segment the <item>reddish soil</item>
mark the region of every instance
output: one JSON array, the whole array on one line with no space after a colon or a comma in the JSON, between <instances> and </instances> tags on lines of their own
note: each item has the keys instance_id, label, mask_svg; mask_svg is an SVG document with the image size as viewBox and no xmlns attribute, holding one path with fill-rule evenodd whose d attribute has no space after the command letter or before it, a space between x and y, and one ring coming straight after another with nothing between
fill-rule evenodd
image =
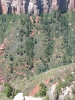
<instances>
[{"instance_id":1,"label":"reddish soil","mask_svg":"<svg viewBox=\"0 0 75 100\"><path fill-rule=\"evenodd\" d=\"M46 79L44 82L44 84L49 84L50 79Z\"/></svg>"},{"instance_id":2,"label":"reddish soil","mask_svg":"<svg viewBox=\"0 0 75 100\"><path fill-rule=\"evenodd\" d=\"M6 44L1 44L0 47L0 54L1 56L4 52L6 46L4 45Z\"/></svg>"},{"instance_id":3,"label":"reddish soil","mask_svg":"<svg viewBox=\"0 0 75 100\"><path fill-rule=\"evenodd\" d=\"M24 75L24 73L15 71L14 72L19 75Z\"/></svg>"},{"instance_id":4,"label":"reddish soil","mask_svg":"<svg viewBox=\"0 0 75 100\"><path fill-rule=\"evenodd\" d=\"M33 74L36 70L37 69L33 67L31 70L31 71Z\"/></svg>"},{"instance_id":5,"label":"reddish soil","mask_svg":"<svg viewBox=\"0 0 75 100\"><path fill-rule=\"evenodd\" d=\"M38 23L40 18L38 15L35 20L35 23ZM30 20L33 24L33 19L31 15L30 18Z\"/></svg>"},{"instance_id":6,"label":"reddish soil","mask_svg":"<svg viewBox=\"0 0 75 100\"><path fill-rule=\"evenodd\" d=\"M36 23L38 23L40 18L38 15L35 20Z\"/></svg>"},{"instance_id":7,"label":"reddish soil","mask_svg":"<svg viewBox=\"0 0 75 100\"><path fill-rule=\"evenodd\" d=\"M1 52L3 49L4 51L5 45L5 44L1 44L0 47Z\"/></svg>"},{"instance_id":8,"label":"reddish soil","mask_svg":"<svg viewBox=\"0 0 75 100\"><path fill-rule=\"evenodd\" d=\"M33 20L31 15L30 18L30 20L33 24Z\"/></svg>"},{"instance_id":9,"label":"reddish soil","mask_svg":"<svg viewBox=\"0 0 75 100\"><path fill-rule=\"evenodd\" d=\"M4 62L2 61L4 60L0 60L0 63Z\"/></svg>"},{"instance_id":10,"label":"reddish soil","mask_svg":"<svg viewBox=\"0 0 75 100\"><path fill-rule=\"evenodd\" d=\"M29 96L33 96L37 93L39 92L40 88L39 84L37 85L36 86L29 94Z\"/></svg>"},{"instance_id":11,"label":"reddish soil","mask_svg":"<svg viewBox=\"0 0 75 100\"><path fill-rule=\"evenodd\" d=\"M29 94L29 96L33 96L39 92L40 88L39 84L37 85L36 86ZM47 85L49 83L50 79L46 79L43 83Z\"/></svg>"},{"instance_id":12,"label":"reddish soil","mask_svg":"<svg viewBox=\"0 0 75 100\"><path fill-rule=\"evenodd\" d=\"M35 34L33 29L30 35L30 36L34 36Z\"/></svg>"}]
</instances>

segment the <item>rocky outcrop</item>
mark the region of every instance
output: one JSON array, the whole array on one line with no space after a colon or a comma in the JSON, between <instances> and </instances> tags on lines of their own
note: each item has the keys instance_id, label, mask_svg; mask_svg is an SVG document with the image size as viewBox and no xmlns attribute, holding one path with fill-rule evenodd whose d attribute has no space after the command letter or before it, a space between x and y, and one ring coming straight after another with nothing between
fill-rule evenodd
<instances>
[{"instance_id":1,"label":"rocky outcrop","mask_svg":"<svg viewBox=\"0 0 75 100\"><path fill-rule=\"evenodd\" d=\"M45 13L49 13L52 9L54 10L58 10L58 9L62 11L63 12L69 10L75 10L75 0L0 0L0 13L8 14L9 13L22 14L27 13L31 15L33 14L36 15L40 14L41 12Z\"/></svg>"},{"instance_id":2,"label":"rocky outcrop","mask_svg":"<svg viewBox=\"0 0 75 100\"><path fill-rule=\"evenodd\" d=\"M68 96L71 98L73 98L72 89L73 86L68 87L67 85L66 87L61 89L62 92L59 96L59 100L66 100L64 99Z\"/></svg>"},{"instance_id":3,"label":"rocky outcrop","mask_svg":"<svg viewBox=\"0 0 75 100\"><path fill-rule=\"evenodd\" d=\"M52 85L47 92L48 96L49 94L49 99L51 100L55 100L55 90L58 83L56 83Z\"/></svg>"},{"instance_id":4,"label":"rocky outcrop","mask_svg":"<svg viewBox=\"0 0 75 100\"><path fill-rule=\"evenodd\" d=\"M43 100L43 98L37 97L38 98L31 96L25 96L24 98L23 93L18 93L14 98L13 100Z\"/></svg>"},{"instance_id":5,"label":"rocky outcrop","mask_svg":"<svg viewBox=\"0 0 75 100\"><path fill-rule=\"evenodd\" d=\"M23 93L18 93L14 98L13 100L24 100Z\"/></svg>"}]
</instances>

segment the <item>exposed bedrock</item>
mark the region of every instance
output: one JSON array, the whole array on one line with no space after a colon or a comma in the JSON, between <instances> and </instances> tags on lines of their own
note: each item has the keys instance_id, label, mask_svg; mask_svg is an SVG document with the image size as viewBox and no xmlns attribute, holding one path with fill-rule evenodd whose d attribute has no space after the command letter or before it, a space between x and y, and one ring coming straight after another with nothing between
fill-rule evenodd
<instances>
[{"instance_id":1,"label":"exposed bedrock","mask_svg":"<svg viewBox=\"0 0 75 100\"><path fill-rule=\"evenodd\" d=\"M41 13L48 13L52 10L58 10L58 9L63 12L69 10L73 10L74 12L75 8L75 0L0 0L0 13L9 14L9 13L22 14L27 14L27 13L31 15L34 14L35 15L39 15Z\"/></svg>"}]
</instances>

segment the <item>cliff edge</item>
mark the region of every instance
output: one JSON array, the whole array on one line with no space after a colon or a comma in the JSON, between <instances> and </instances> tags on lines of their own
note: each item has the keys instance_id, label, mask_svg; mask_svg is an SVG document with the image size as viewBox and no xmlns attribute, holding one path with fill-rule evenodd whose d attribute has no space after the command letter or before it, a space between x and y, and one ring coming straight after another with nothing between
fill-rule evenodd
<instances>
[{"instance_id":1,"label":"cliff edge","mask_svg":"<svg viewBox=\"0 0 75 100\"><path fill-rule=\"evenodd\" d=\"M0 13L9 14L9 13L20 14L27 14L27 13L31 15L34 14L35 15L39 15L42 11L44 13L48 13L52 10L59 10L63 12L68 11L66 10L70 10L74 11L75 9L75 0L0 0Z\"/></svg>"}]
</instances>

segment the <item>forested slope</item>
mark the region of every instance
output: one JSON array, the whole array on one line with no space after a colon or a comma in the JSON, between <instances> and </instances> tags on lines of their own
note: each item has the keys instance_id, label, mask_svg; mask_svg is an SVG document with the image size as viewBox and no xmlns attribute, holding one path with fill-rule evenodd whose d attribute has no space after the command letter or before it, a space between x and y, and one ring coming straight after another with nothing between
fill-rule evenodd
<instances>
[{"instance_id":1,"label":"forested slope","mask_svg":"<svg viewBox=\"0 0 75 100\"><path fill-rule=\"evenodd\" d=\"M28 15L16 15L12 14L6 15L0 15L0 48L4 43L4 48L1 52L3 53L0 53L0 70L4 72L3 73L5 77L6 80L10 80L18 77L19 76L21 77L19 78L27 77L28 79L30 75L31 76L42 73L43 72L52 68L60 67L60 66L69 64L75 62L74 57L75 59L75 51L74 53L75 47L74 45L75 41L74 36L75 28L74 30L75 24L74 20L75 16L75 12L71 12L61 13L58 11L53 11L49 14L42 14L39 19L39 21L40 22L36 23L36 16L29 17Z\"/></svg>"}]
</instances>

